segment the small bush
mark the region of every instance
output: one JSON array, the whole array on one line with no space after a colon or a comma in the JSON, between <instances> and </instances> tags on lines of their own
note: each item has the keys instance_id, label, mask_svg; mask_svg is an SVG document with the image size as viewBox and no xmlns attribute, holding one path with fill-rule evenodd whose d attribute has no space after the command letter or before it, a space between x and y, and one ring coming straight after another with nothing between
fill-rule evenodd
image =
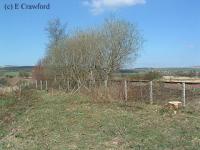
<instances>
[{"instance_id":1,"label":"small bush","mask_svg":"<svg viewBox=\"0 0 200 150\"><path fill-rule=\"evenodd\" d=\"M144 79L147 80L153 80L161 78L162 76L159 72L155 71L150 71L152 72L148 72L148 73L144 75Z\"/></svg>"},{"instance_id":2,"label":"small bush","mask_svg":"<svg viewBox=\"0 0 200 150\"><path fill-rule=\"evenodd\" d=\"M6 79L4 78L0 78L0 85L6 86L7 84L8 86L8 83Z\"/></svg>"},{"instance_id":3,"label":"small bush","mask_svg":"<svg viewBox=\"0 0 200 150\"><path fill-rule=\"evenodd\" d=\"M26 78L30 76L30 74L29 73L24 71L20 71L19 73L19 77L26 77Z\"/></svg>"},{"instance_id":4,"label":"small bush","mask_svg":"<svg viewBox=\"0 0 200 150\"><path fill-rule=\"evenodd\" d=\"M162 77L161 73L156 71L152 71L150 72L144 73L140 73L132 75L128 77L127 78L127 79L132 80L153 80L158 79Z\"/></svg>"},{"instance_id":5,"label":"small bush","mask_svg":"<svg viewBox=\"0 0 200 150\"><path fill-rule=\"evenodd\" d=\"M15 76L11 75L6 75L6 78L13 78Z\"/></svg>"}]
</instances>

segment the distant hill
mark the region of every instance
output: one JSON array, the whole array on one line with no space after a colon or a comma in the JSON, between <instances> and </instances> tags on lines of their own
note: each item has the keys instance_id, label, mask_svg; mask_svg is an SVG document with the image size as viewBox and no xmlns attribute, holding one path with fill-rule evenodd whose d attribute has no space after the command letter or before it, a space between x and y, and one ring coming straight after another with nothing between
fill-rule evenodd
<instances>
[{"instance_id":1,"label":"distant hill","mask_svg":"<svg viewBox=\"0 0 200 150\"><path fill-rule=\"evenodd\" d=\"M35 67L33 66L6 66L4 67L0 67L0 70L9 71L30 71Z\"/></svg>"},{"instance_id":2,"label":"distant hill","mask_svg":"<svg viewBox=\"0 0 200 150\"><path fill-rule=\"evenodd\" d=\"M189 72L193 71L200 72L200 66L196 66L194 67L190 67L186 68L180 67L173 67L169 68L171 67L165 68L142 68L126 69L121 69L115 72L118 73L126 73L124 74L131 73L143 73L151 71L155 71L160 72L166 74L174 73L179 72Z\"/></svg>"},{"instance_id":3,"label":"distant hill","mask_svg":"<svg viewBox=\"0 0 200 150\"><path fill-rule=\"evenodd\" d=\"M194 66L191 68L196 68L200 69L200 66Z\"/></svg>"}]
</instances>

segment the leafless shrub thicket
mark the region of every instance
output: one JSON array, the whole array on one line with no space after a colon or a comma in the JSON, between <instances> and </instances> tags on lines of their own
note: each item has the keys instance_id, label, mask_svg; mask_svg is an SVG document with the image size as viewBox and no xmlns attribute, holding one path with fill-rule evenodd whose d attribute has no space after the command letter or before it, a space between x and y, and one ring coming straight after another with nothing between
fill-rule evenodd
<instances>
[{"instance_id":1,"label":"leafless shrub thicket","mask_svg":"<svg viewBox=\"0 0 200 150\"><path fill-rule=\"evenodd\" d=\"M57 19L50 21L46 30L49 36L49 42L45 57L40 61L38 66L42 66L43 69L39 69L38 73L42 76L41 73L42 71L46 79L56 81L56 83L66 83L70 80L71 84L83 85L85 80L91 80L95 85L97 80L109 80L112 73L122 67L130 57L133 62L137 55L143 44L143 40L142 36L139 31L135 25L123 20L112 17L106 19L102 25L96 27L90 28L83 30L77 30L73 32L67 33L65 32L66 26L61 24L60 20ZM34 76L38 77L36 71Z\"/></svg>"}]
</instances>

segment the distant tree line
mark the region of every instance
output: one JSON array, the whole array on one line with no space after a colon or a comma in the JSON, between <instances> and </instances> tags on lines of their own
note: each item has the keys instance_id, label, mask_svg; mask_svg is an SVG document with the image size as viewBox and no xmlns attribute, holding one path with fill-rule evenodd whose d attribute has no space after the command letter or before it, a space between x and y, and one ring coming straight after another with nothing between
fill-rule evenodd
<instances>
[{"instance_id":1,"label":"distant tree line","mask_svg":"<svg viewBox=\"0 0 200 150\"><path fill-rule=\"evenodd\" d=\"M137 27L137 26L126 21L115 17L112 17L105 19L102 25L82 30L78 29L72 32L66 32L66 25L61 24L60 19L51 20L48 24L46 30L48 34L49 41L45 57L39 61L38 66L35 68L34 73L36 78L46 78L54 80L71 80L77 82L79 82L90 79L91 80L109 80L112 73L121 68L128 60L135 61L138 54L138 51L142 48L144 40Z\"/></svg>"},{"instance_id":2,"label":"distant tree line","mask_svg":"<svg viewBox=\"0 0 200 150\"><path fill-rule=\"evenodd\" d=\"M175 76L179 76L192 77L199 77L200 75L200 73L198 71L194 70L189 70L191 71L178 71L174 73Z\"/></svg>"}]
</instances>

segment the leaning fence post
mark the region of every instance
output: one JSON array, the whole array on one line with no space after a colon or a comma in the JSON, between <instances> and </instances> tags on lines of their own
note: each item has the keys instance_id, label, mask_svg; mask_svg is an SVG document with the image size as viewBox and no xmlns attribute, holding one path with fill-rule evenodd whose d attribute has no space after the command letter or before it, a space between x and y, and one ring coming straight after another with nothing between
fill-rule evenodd
<instances>
[{"instance_id":1,"label":"leaning fence post","mask_svg":"<svg viewBox=\"0 0 200 150\"><path fill-rule=\"evenodd\" d=\"M127 81L125 79L124 83L124 87L125 97L125 101L127 101L127 96L128 98L127 91Z\"/></svg>"},{"instance_id":2,"label":"leaning fence post","mask_svg":"<svg viewBox=\"0 0 200 150\"><path fill-rule=\"evenodd\" d=\"M42 91L42 80L40 80L40 87Z\"/></svg>"},{"instance_id":3,"label":"leaning fence post","mask_svg":"<svg viewBox=\"0 0 200 150\"><path fill-rule=\"evenodd\" d=\"M79 78L78 83L78 89L79 89L81 85L80 86L81 82Z\"/></svg>"},{"instance_id":4,"label":"leaning fence post","mask_svg":"<svg viewBox=\"0 0 200 150\"><path fill-rule=\"evenodd\" d=\"M153 104L153 81L150 81L150 104Z\"/></svg>"},{"instance_id":5,"label":"leaning fence post","mask_svg":"<svg viewBox=\"0 0 200 150\"><path fill-rule=\"evenodd\" d=\"M186 104L186 86L185 82L182 83L183 87L183 105L185 108Z\"/></svg>"}]
</instances>

